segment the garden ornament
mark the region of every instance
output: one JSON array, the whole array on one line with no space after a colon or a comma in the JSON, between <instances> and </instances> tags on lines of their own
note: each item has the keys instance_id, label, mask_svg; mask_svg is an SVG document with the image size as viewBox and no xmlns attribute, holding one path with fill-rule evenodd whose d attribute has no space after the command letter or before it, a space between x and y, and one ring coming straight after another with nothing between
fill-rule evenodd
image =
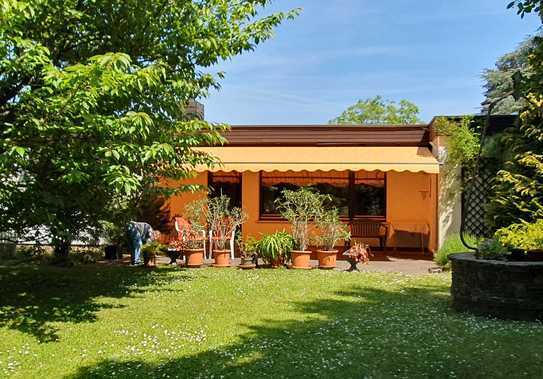
<instances>
[{"instance_id":1,"label":"garden ornament","mask_svg":"<svg viewBox=\"0 0 543 379\"><path fill-rule=\"evenodd\" d=\"M131 265L137 265L141 264L141 251L142 245L149 241L153 239L154 235L152 227L148 223L140 222L130 221L128 225L127 231L128 237L128 245L131 255Z\"/></svg>"}]
</instances>

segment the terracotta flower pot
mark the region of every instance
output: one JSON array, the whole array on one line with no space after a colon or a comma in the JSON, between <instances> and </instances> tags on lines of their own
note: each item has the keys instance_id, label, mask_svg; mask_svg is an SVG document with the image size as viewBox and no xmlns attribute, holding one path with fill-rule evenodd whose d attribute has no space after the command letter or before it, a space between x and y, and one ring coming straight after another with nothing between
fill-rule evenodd
<instances>
[{"instance_id":1,"label":"terracotta flower pot","mask_svg":"<svg viewBox=\"0 0 543 379\"><path fill-rule=\"evenodd\" d=\"M278 268L284 265L284 261L283 257L279 257L270 262L271 268Z\"/></svg>"},{"instance_id":2,"label":"terracotta flower pot","mask_svg":"<svg viewBox=\"0 0 543 379\"><path fill-rule=\"evenodd\" d=\"M253 262L253 258L251 257L242 257L240 261L240 263L239 268L247 270L248 269L252 269L256 268L256 264L254 263Z\"/></svg>"},{"instance_id":3,"label":"terracotta flower pot","mask_svg":"<svg viewBox=\"0 0 543 379\"><path fill-rule=\"evenodd\" d=\"M216 267L230 267L230 250L213 250L214 263L213 266Z\"/></svg>"},{"instance_id":4,"label":"terracotta flower pot","mask_svg":"<svg viewBox=\"0 0 543 379\"><path fill-rule=\"evenodd\" d=\"M336 266L336 259L338 251L336 250L318 250L317 253L317 257L319 261L319 268L322 269L334 269Z\"/></svg>"},{"instance_id":5,"label":"terracotta flower pot","mask_svg":"<svg viewBox=\"0 0 543 379\"><path fill-rule=\"evenodd\" d=\"M185 249L184 248L183 253L185 255L186 265L188 267L196 268L201 267L204 263L204 250L202 249Z\"/></svg>"},{"instance_id":6,"label":"terracotta flower pot","mask_svg":"<svg viewBox=\"0 0 543 379\"><path fill-rule=\"evenodd\" d=\"M311 269L310 260L311 251L291 251L292 268L297 269Z\"/></svg>"}]
</instances>

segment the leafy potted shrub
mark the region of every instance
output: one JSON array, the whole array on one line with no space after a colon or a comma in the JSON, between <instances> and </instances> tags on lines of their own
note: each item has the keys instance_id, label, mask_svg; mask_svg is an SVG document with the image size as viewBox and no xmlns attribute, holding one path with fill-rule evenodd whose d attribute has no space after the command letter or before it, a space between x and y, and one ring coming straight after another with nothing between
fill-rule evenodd
<instances>
[{"instance_id":1,"label":"leafy potted shrub","mask_svg":"<svg viewBox=\"0 0 543 379\"><path fill-rule=\"evenodd\" d=\"M272 234L265 235L258 241L257 246L258 255L267 263L276 268L282 266L289 259L289 253L294 247L294 239L290 234L284 231L280 231Z\"/></svg>"},{"instance_id":2,"label":"leafy potted shrub","mask_svg":"<svg viewBox=\"0 0 543 379\"><path fill-rule=\"evenodd\" d=\"M496 232L496 236L501 243L512 248L520 249L528 252L528 258L536 260L540 260L543 259L543 220L539 220L533 223L513 224Z\"/></svg>"},{"instance_id":3,"label":"leafy potted shrub","mask_svg":"<svg viewBox=\"0 0 543 379\"><path fill-rule=\"evenodd\" d=\"M310 257L311 251L308 251L309 240L310 236L309 230L310 224L322 211L324 201L329 197L304 188L295 191L289 190L284 190L281 198L277 200L278 208L282 216L288 220L292 227L292 236L296 244L291 252L292 268L299 269L310 269Z\"/></svg>"},{"instance_id":4,"label":"leafy potted shrub","mask_svg":"<svg viewBox=\"0 0 543 379\"><path fill-rule=\"evenodd\" d=\"M336 267L336 261L338 250L334 248L340 240L346 241L350 239L350 233L348 227L340 221L339 214L337 209L330 209L322 212L317 218L316 224L319 233L316 239L319 250L317 250L317 254L320 269L332 269Z\"/></svg>"},{"instance_id":5,"label":"leafy potted shrub","mask_svg":"<svg viewBox=\"0 0 543 379\"><path fill-rule=\"evenodd\" d=\"M151 267L150 262L155 260L157 256L165 254L167 251L167 246L162 244L157 241L153 241L146 244L142 247L142 253L144 262L144 266Z\"/></svg>"},{"instance_id":6,"label":"leafy potted shrub","mask_svg":"<svg viewBox=\"0 0 543 379\"><path fill-rule=\"evenodd\" d=\"M246 238L241 238L238 240L238 244L240 251L240 268L245 269L251 269L257 267L258 253L258 245L259 241L253 236L250 236Z\"/></svg>"},{"instance_id":7,"label":"leafy potted shrub","mask_svg":"<svg viewBox=\"0 0 543 379\"><path fill-rule=\"evenodd\" d=\"M203 199L195 200L187 204L184 208L183 214L186 221L188 221L189 225L185 226L181 232L182 237L181 240L172 242L170 245L177 250L182 252L185 257L185 266L192 268L196 268L200 267L204 264L206 219L207 199Z\"/></svg>"},{"instance_id":8,"label":"leafy potted shrub","mask_svg":"<svg viewBox=\"0 0 543 379\"><path fill-rule=\"evenodd\" d=\"M213 198L208 201L207 213L207 217L211 234L211 246L214 262L213 267L229 267L231 250L236 229L246 221L247 217L244 211L237 207L229 208L230 198L224 194Z\"/></svg>"}]
</instances>

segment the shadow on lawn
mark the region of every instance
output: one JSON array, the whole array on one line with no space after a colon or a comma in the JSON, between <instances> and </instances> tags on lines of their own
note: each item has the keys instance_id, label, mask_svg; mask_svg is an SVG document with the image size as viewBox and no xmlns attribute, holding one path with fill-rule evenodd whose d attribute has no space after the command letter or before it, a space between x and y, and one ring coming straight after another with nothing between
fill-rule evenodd
<instances>
[{"instance_id":1,"label":"shadow on lawn","mask_svg":"<svg viewBox=\"0 0 543 379\"><path fill-rule=\"evenodd\" d=\"M423 286L409 287L399 291L387 291L362 286L339 292L329 299L296 304L296 311L303 315L304 320L278 321L266 321L264 325L250 326L251 331L241 337L233 344L178 359L160 361L156 364L126 357L126 361L105 360L95 365L81 368L69 378L104 378L112 376L132 378L171 377L326 377L349 378L354 377L429 376L434 377L449 376L451 368L465 374L462 361L444 355L440 343L441 332L435 328L436 311L439 319L447 319L460 328L463 321L461 317L450 311L448 305L448 288ZM469 357L469 350L462 346L457 346L464 356Z\"/></svg>"},{"instance_id":2,"label":"shadow on lawn","mask_svg":"<svg viewBox=\"0 0 543 379\"><path fill-rule=\"evenodd\" d=\"M146 290L146 286L168 282L169 269L154 270L116 266L108 267L93 265L64 268L34 265L22 265L20 266L0 266L0 287L2 291L0 297L0 327L6 327L33 335L41 342L53 342L58 340L57 329L49 324L53 322L69 322L74 323L91 322L96 320L96 314L99 310L121 306L96 301L99 296L116 298L133 297Z\"/></svg>"}]
</instances>

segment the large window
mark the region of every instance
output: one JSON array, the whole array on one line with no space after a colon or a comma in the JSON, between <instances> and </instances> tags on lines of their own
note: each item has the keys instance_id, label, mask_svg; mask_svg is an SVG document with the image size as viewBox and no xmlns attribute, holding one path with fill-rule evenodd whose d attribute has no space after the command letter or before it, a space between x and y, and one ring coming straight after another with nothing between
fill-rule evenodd
<instances>
[{"instance_id":1,"label":"large window","mask_svg":"<svg viewBox=\"0 0 543 379\"><path fill-rule=\"evenodd\" d=\"M320 173L316 172L276 173L261 172L261 191L260 195L261 207L261 217L278 217L279 213L276 208L276 199L280 198L282 191L286 189L295 190L301 187L307 187L312 188L321 193L330 195L335 206L339 209L342 216L349 216L349 172L326 172Z\"/></svg>"},{"instance_id":2,"label":"large window","mask_svg":"<svg viewBox=\"0 0 543 379\"><path fill-rule=\"evenodd\" d=\"M301 187L309 187L321 193L330 195L334 206L338 208L341 216L346 218L367 217L385 217L386 194L385 185L385 174L381 172L346 172L290 172L284 173L274 172L270 173L260 172L260 218L279 218L279 213L276 207L276 200L281 197L282 191L286 189L296 190Z\"/></svg>"},{"instance_id":3,"label":"large window","mask_svg":"<svg viewBox=\"0 0 543 379\"><path fill-rule=\"evenodd\" d=\"M228 196L230 199L230 207L242 207L242 196L241 198L242 184L241 173L235 172L224 172L221 171L217 172L209 172L208 182L209 192L211 197L219 196L222 194Z\"/></svg>"},{"instance_id":4,"label":"large window","mask_svg":"<svg viewBox=\"0 0 543 379\"><path fill-rule=\"evenodd\" d=\"M353 217L385 217L386 213L386 180L385 173L377 171L371 172L366 172L363 171L354 173L352 183L352 207L351 212Z\"/></svg>"}]
</instances>

